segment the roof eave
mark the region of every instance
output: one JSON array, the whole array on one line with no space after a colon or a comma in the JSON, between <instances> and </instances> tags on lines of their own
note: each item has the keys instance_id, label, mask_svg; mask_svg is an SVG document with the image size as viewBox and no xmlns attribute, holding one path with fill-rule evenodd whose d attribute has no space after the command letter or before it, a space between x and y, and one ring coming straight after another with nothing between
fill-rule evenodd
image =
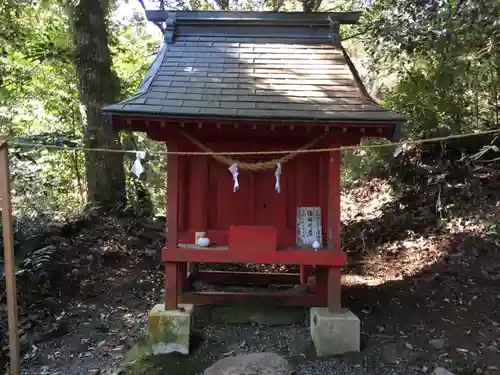
<instances>
[{"instance_id":1,"label":"roof eave","mask_svg":"<svg viewBox=\"0 0 500 375\"><path fill-rule=\"evenodd\" d=\"M404 118L384 119L349 118L336 117L328 118L296 117L292 118L272 117L222 116L210 114L203 115L205 114L166 113L150 111L151 112L139 111L127 111L115 109L110 109L106 106L103 110L103 113L128 117L133 116L143 117L152 116L159 116L165 119L193 119L206 120L210 119L219 120L244 121L271 121L297 123L300 122L333 123L361 123L386 124L400 127L405 120Z\"/></svg>"}]
</instances>

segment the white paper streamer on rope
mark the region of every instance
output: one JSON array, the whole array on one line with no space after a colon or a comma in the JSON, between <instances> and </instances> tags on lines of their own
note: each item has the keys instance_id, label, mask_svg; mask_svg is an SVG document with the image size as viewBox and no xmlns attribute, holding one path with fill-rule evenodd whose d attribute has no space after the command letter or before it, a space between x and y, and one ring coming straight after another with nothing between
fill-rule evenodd
<instances>
[{"instance_id":1,"label":"white paper streamer on rope","mask_svg":"<svg viewBox=\"0 0 500 375\"><path fill-rule=\"evenodd\" d=\"M137 176L139 179L141 174L145 172L145 169L142 164L141 160L146 158L146 151L139 151L137 152L136 153L136 158L131 168L131 172Z\"/></svg>"},{"instance_id":2,"label":"white paper streamer on rope","mask_svg":"<svg viewBox=\"0 0 500 375\"><path fill-rule=\"evenodd\" d=\"M278 193L280 193L280 177L282 168L281 163L277 162L276 164L276 168L275 177L276 175L275 191Z\"/></svg>"},{"instance_id":3,"label":"white paper streamer on rope","mask_svg":"<svg viewBox=\"0 0 500 375\"><path fill-rule=\"evenodd\" d=\"M239 168L237 164L232 164L228 169L231 174L232 174L234 183L233 192L236 192L239 188L238 176L239 174Z\"/></svg>"}]
</instances>

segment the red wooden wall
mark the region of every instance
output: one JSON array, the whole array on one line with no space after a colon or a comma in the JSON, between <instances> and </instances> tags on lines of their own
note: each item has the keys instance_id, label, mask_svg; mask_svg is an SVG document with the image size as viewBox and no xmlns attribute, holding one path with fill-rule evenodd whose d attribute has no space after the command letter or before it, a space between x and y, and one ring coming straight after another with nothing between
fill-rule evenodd
<instances>
[{"instance_id":1,"label":"red wooden wall","mask_svg":"<svg viewBox=\"0 0 500 375\"><path fill-rule=\"evenodd\" d=\"M194 243L194 231L206 231L212 242L221 245L227 245L229 225L272 225L278 230L278 246L294 246L296 242L296 206L320 206L322 211L322 220L323 238L326 242L328 187L328 155L324 153L307 153L299 155L282 166L282 174L280 179L281 189L279 195L275 190L275 169L260 171L240 170L239 180L240 186L239 191L233 193L233 181L227 165L207 156L181 156L179 176L179 243ZM278 143L264 145L260 142L255 145L261 150L270 149L297 149L301 145ZM239 143L233 143L220 146L224 151L239 150L249 151L250 143L244 146ZM267 160L273 157L266 155L260 159ZM235 159L245 159L236 155ZM253 157L252 161L259 160ZM216 149L216 144L211 148Z\"/></svg>"}]
</instances>

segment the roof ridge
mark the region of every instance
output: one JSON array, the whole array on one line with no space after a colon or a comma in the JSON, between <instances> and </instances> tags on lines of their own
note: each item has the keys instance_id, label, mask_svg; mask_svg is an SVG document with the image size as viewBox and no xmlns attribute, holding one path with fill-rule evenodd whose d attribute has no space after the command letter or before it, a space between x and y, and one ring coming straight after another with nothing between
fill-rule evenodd
<instances>
[{"instance_id":1,"label":"roof ridge","mask_svg":"<svg viewBox=\"0 0 500 375\"><path fill-rule=\"evenodd\" d=\"M164 39L169 44L175 43L176 39L184 37L237 37L246 38L250 37L257 38L261 37L268 38L289 38L305 40L314 39L320 39L336 42L339 38L339 24L356 24L360 17L360 12L315 12L311 13L297 12L247 12L217 11L154 11L148 10L146 14L148 20L159 26L164 32Z\"/></svg>"},{"instance_id":2,"label":"roof ridge","mask_svg":"<svg viewBox=\"0 0 500 375\"><path fill-rule=\"evenodd\" d=\"M194 24L198 25L202 24L239 23L247 23L263 25L276 25L280 24L290 26L318 24L328 25L329 22L334 21L343 24L356 24L359 20L361 12L289 12L255 11L189 11L155 10L145 10L146 16L149 21L156 23L166 22L169 19L175 19L175 24Z\"/></svg>"}]
</instances>

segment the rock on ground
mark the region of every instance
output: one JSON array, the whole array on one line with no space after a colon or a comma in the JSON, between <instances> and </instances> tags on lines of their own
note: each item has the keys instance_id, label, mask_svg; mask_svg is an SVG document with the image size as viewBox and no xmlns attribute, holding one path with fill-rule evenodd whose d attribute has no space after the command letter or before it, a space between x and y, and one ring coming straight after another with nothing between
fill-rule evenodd
<instances>
[{"instance_id":1,"label":"rock on ground","mask_svg":"<svg viewBox=\"0 0 500 375\"><path fill-rule=\"evenodd\" d=\"M437 350L441 350L445 345L445 339L441 338L436 338L438 339L431 339L429 342L429 344L435 348Z\"/></svg>"},{"instance_id":2,"label":"rock on ground","mask_svg":"<svg viewBox=\"0 0 500 375\"><path fill-rule=\"evenodd\" d=\"M292 375L293 371L287 360L280 356L274 353L255 353L228 357L221 359L205 370L204 375Z\"/></svg>"},{"instance_id":3,"label":"rock on ground","mask_svg":"<svg viewBox=\"0 0 500 375\"><path fill-rule=\"evenodd\" d=\"M442 367L438 367L434 370L433 375L454 375L453 373Z\"/></svg>"}]
</instances>

